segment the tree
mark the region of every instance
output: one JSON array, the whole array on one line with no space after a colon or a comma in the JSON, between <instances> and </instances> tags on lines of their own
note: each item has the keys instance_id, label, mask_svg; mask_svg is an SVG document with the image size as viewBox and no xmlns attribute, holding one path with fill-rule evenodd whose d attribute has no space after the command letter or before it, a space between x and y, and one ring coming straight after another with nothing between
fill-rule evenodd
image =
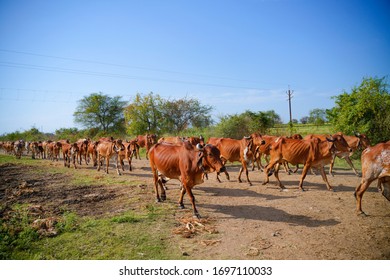
<instances>
[{"instance_id":1,"label":"tree","mask_svg":"<svg viewBox=\"0 0 390 280\"><path fill-rule=\"evenodd\" d=\"M317 126L323 125L327 120L326 115L326 110L324 109L319 109L317 108L310 111L309 114L308 122L316 125Z\"/></svg>"},{"instance_id":2,"label":"tree","mask_svg":"<svg viewBox=\"0 0 390 280\"><path fill-rule=\"evenodd\" d=\"M250 128L252 121L250 114L251 112L247 111L246 113L242 114L237 114L224 116L220 117L220 120L216 127L217 135L221 137L227 137L235 139L240 139L244 136L247 136L251 134L252 129Z\"/></svg>"},{"instance_id":3,"label":"tree","mask_svg":"<svg viewBox=\"0 0 390 280\"><path fill-rule=\"evenodd\" d=\"M309 117L307 116L305 116L301 118L300 121L302 124L307 124L309 121Z\"/></svg>"},{"instance_id":4,"label":"tree","mask_svg":"<svg viewBox=\"0 0 390 280\"><path fill-rule=\"evenodd\" d=\"M274 127L275 124L280 123L280 116L273 111L274 110L263 112L260 111L256 113L248 110L241 114L229 115L221 117L219 122L216 127L217 133L222 137L228 137L237 139L241 139L243 136L247 136L254 132L259 132L263 134L267 133L270 128Z\"/></svg>"},{"instance_id":5,"label":"tree","mask_svg":"<svg viewBox=\"0 0 390 280\"><path fill-rule=\"evenodd\" d=\"M156 133L161 130L163 120L162 113L162 107L164 102L162 98L157 94L151 92L147 95L144 96L138 92L130 104L124 109L125 121L128 134L132 135L144 134L145 132L150 133Z\"/></svg>"},{"instance_id":6,"label":"tree","mask_svg":"<svg viewBox=\"0 0 390 280\"><path fill-rule=\"evenodd\" d=\"M384 141L390 140L390 96L387 83L385 77L381 78L370 78L363 78L361 85L353 87L350 93L345 91L341 94L333 97L335 100L336 106L330 110L327 110L327 115L329 120L337 131L341 131L346 134L353 134L354 131L367 134L373 144Z\"/></svg>"},{"instance_id":7,"label":"tree","mask_svg":"<svg viewBox=\"0 0 390 280\"><path fill-rule=\"evenodd\" d=\"M163 106L162 114L164 118L164 129L166 132L173 133L177 135L181 132L190 127L196 127L201 128L206 127L212 124L212 120L209 112L213 110L211 106L203 105L196 99L190 99L184 98L180 99L171 101L166 101Z\"/></svg>"},{"instance_id":8,"label":"tree","mask_svg":"<svg viewBox=\"0 0 390 280\"><path fill-rule=\"evenodd\" d=\"M80 100L78 105L74 114L74 119L76 123L78 123L87 128L97 128L101 130L106 133L110 132L114 132L119 133L124 131L124 121L123 110L126 102L122 101L120 96L111 97L107 95L100 93L93 93Z\"/></svg>"}]
</instances>

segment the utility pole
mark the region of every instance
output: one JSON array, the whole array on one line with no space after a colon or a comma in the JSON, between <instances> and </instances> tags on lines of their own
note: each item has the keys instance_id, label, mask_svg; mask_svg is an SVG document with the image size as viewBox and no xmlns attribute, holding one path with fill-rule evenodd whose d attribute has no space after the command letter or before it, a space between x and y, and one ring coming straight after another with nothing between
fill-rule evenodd
<instances>
[{"instance_id":1,"label":"utility pole","mask_svg":"<svg viewBox=\"0 0 390 280\"><path fill-rule=\"evenodd\" d=\"M292 135L293 121L292 123L292 118L291 101L292 97L293 99L292 93L293 95L293 91L291 90L290 89L290 85L288 88L288 91L286 92L288 97L289 107L289 113L290 119L289 123L290 131L290 136Z\"/></svg>"}]
</instances>

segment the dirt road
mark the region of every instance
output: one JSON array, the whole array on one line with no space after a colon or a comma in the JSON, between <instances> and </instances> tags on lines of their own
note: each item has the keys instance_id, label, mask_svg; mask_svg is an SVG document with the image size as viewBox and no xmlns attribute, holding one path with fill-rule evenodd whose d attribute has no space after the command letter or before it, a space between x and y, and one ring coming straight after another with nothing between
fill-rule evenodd
<instances>
[{"instance_id":1,"label":"dirt road","mask_svg":"<svg viewBox=\"0 0 390 280\"><path fill-rule=\"evenodd\" d=\"M305 193L297 189L300 174L288 175L281 170L280 174L281 181L286 185L287 191L280 191L272 176L269 185L262 185L264 175L259 171L251 171L249 175L254 186L237 182L238 167L229 165L228 169L231 178L229 182L221 175L222 183L217 182L215 174L210 174L209 179L194 189L198 209L203 218L200 224L213 229L184 238L177 234L172 241L172 246L178 246L185 256L191 259L269 259L285 260L292 259L390 259L390 204L376 189L375 182L363 196L363 209L369 216L363 217L355 215L355 200L353 193L360 180L352 171L337 169L334 177L327 176L336 192L328 192L320 176L308 175L304 181ZM2 165L0 172L0 190L3 195L0 199L19 199L33 203L44 201L54 209L60 209L62 205L66 205L81 215L104 215L108 206L112 212L121 212L129 203L125 195L129 188L107 185L100 188L92 187L74 188L72 198L65 197L58 187L55 195L47 192L54 191L51 185L60 185L63 189L68 188L67 178L60 174L47 177L34 173L29 178L23 177L26 172L15 165ZM134 172L124 171L123 179L136 179L146 186L143 195L154 201L152 181L148 160L133 160ZM177 181L171 181L166 184L169 188L167 192L168 199L165 203L176 204L179 196L179 185ZM186 210L177 210L177 217L191 217L190 201L185 197ZM46 187L45 192L34 192L34 187ZM97 176L118 176L113 172L108 175L101 173ZM83 172L97 172L91 169ZM55 163L60 167L62 163Z\"/></svg>"}]
</instances>

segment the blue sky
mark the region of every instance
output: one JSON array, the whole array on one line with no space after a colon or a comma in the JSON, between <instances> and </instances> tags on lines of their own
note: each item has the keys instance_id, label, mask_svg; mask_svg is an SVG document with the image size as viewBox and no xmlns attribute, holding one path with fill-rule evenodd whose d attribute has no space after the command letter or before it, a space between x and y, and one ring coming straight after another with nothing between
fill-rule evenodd
<instances>
[{"instance_id":1,"label":"blue sky","mask_svg":"<svg viewBox=\"0 0 390 280\"><path fill-rule=\"evenodd\" d=\"M216 121L220 115L241 113L246 110L257 111L275 110L286 123L289 119L288 105L286 92L289 86L293 90L292 109L293 118L298 120L316 108L326 109L335 106L332 97L359 84L364 77L381 77L390 75L390 1L330 0L269 0L149 1L129 1L18 0L0 1L0 134L16 131L23 131L35 127L44 132L53 132L59 128L74 127L73 114L80 98L98 91L112 96L121 95L125 101L130 101L136 93L146 94L153 92L167 99L196 98L203 104L214 106L212 114Z\"/></svg>"}]
</instances>

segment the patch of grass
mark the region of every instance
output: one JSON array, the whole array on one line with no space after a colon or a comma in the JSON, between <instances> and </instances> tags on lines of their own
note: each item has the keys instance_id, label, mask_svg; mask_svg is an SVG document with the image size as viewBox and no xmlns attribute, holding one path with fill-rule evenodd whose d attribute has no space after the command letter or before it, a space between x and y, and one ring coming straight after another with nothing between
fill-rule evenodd
<instances>
[{"instance_id":1,"label":"patch of grass","mask_svg":"<svg viewBox=\"0 0 390 280\"><path fill-rule=\"evenodd\" d=\"M7 219L3 218L0 219L0 259L8 259L13 255L13 250L18 250L23 251L29 249L30 244L39 239L39 235L31 226L32 220L28 213L28 205L15 204L9 212Z\"/></svg>"},{"instance_id":2,"label":"patch of grass","mask_svg":"<svg viewBox=\"0 0 390 280\"><path fill-rule=\"evenodd\" d=\"M91 259L95 260L104 259L127 259L131 260L156 259L180 259L181 255L177 248L170 247L170 230L171 224L164 221L167 225L161 227L161 220L155 220L145 213L136 213L129 212L110 218L97 219L87 218L77 218L77 225L55 237L35 240L30 243L29 247L22 250L15 248L10 257L13 259L35 259L80 260ZM72 221L74 216L67 216L67 224L74 225Z\"/></svg>"}]
</instances>

